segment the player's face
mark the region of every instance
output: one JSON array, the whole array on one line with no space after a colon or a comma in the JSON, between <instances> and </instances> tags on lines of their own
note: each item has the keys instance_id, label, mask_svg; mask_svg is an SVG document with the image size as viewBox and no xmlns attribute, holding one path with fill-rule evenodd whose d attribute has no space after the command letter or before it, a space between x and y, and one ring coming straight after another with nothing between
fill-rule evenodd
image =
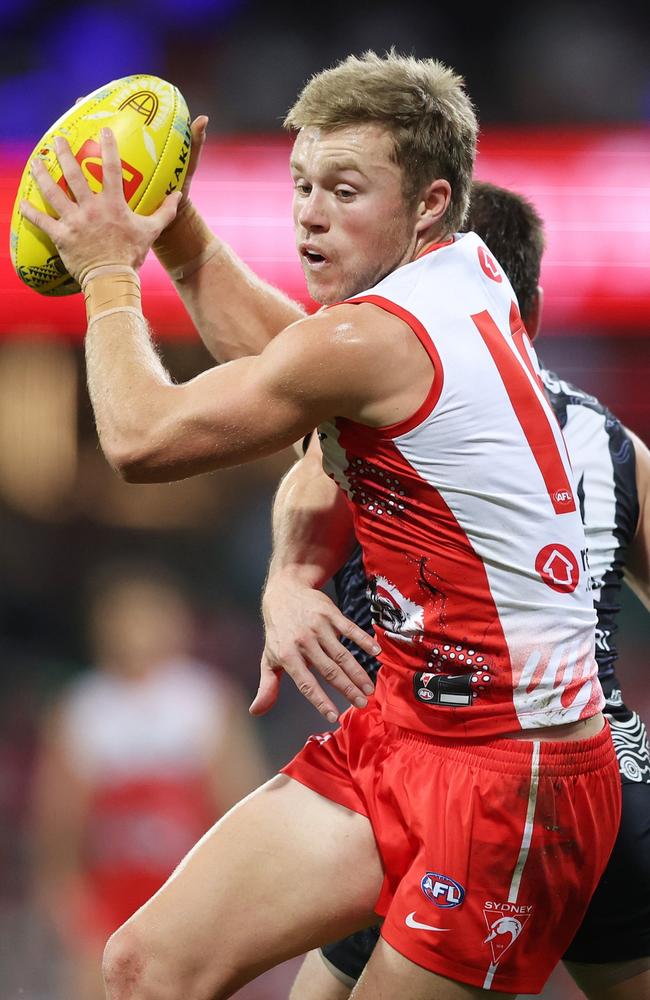
<instances>
[{"instance_id":1,"label":"player's face","mask_svg":"<svg viewBox=\"0 0 650 1000\"><path fill-rule=\"evenodd\" d=\"M407 206L403 197L401 168L394 162L392 137L383 127L372 124L359 124L328 131L313 127L303 128L296 138L291 159L291 168L294 181L293 216L297 247L311 296L318 302L327 304L343 300L370 287L401 264L412 259L416 243L415 227L416 210Z\"/></svg>"}]
</instances>

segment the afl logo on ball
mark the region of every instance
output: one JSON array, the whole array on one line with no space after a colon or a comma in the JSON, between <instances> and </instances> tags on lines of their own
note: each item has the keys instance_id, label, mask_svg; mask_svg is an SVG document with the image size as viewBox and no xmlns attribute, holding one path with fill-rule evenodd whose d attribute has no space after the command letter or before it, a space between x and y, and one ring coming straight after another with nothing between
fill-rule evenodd
<instances>
[{"instance_id":1,"label":"afl logo on ball","mask_svg":"<svg viewBox=\"0 0 650 1000\"><path fill-rule=\"evenodd\" d=\"M448 876L432 872L427 872L421 881L421 887L424 894L432 903L441 908L452 908L462 904L465 894L464 888L456 881Z\"/></svg>"},{"instance_id":2,"label":"afl logo on ball","mask_svg":"<svg viewBox=\"0 0 650 1000\"><path fill-rule=\"evenodd\" d=\"M572 551L568 547L561 544L551 544L542 548L538 554L535 563L535 569L547 586L558 592L569 593L574 592L578 584L580 575L578 562Z\"/></svg>"}]
</instances>

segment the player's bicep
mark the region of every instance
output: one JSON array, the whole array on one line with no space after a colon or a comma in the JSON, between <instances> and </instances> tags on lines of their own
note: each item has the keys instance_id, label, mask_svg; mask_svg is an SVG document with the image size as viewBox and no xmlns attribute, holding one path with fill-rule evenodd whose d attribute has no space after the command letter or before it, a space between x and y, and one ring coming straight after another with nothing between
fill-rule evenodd
<instances>
[{"instance_id":1,"label":"player's bicep","mask_svg":"<svg viewBox=\"0 0 650 1000\"><path fill-rule=\"evenodd\" d=\"M259 356L240 359L207 371L186 383L161 389L157 417L152 423L153 430L133 457L127 477L134 481L154 481L180 478L254 460L288 447L308 433L322 420L334 414L340 389L337 366L341 361L329 356L325 345L300 329L307 321L301 321L280 334Z\"/></svg>"}]
</instances>

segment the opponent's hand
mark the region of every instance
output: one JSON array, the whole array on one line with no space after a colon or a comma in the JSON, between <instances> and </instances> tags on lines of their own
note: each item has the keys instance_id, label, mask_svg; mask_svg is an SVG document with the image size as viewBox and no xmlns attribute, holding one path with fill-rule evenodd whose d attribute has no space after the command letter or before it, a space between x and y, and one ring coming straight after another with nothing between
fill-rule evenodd
<instances>
[{"instance_id":1,"label":"opponent's hand","mask_svg":"<svg viewBox=\"0 0 650 1000\"><path fill-rule=\"evenodd\" d=\"M202 151L206 141L207 129L209 118L204 115L199 115L191 124L191 147L190 158L186 178L183 187L179 207L179 211L189 201L189 197L192 180L199 164Z\"/></svg>"},{"instance_id":2,"label":"opponent's hand","mask_svg":"<svg viewBox=\"0 0 650 1000\"><path fill-rule=\"evenodd\" d=\"M335 722L340 714L311 671L315 671L359 709L367 705L367 696L375 690L368 675L349 650L340 643L340 636L345 636L369 654L376 655L380 650L375 639L344 616L325 594L304 584L293 575L277 575L268 582L262 604L266 635L266 641L261 663L261 677L258 691L249 711L254 715L264 714L273 706L278 696L282 672L289 674L300 692L329 722Z\"/></svg>"},{"instance_id":3,"label":"opponent's hand","mask_svg":"<svg viewBox=\"0 0 650 1000\"><path fill-rule=\"evenodd\" d=\"M100 143L102 158L103 190L96 194L92 192L66 140L61 137L55 139L56 154L74 201L54 181L41 161L36 158L32 164L33 176L43 197L59 217L53 218L24 199L19 207L25 218L41 229L55 245L68 272L77 280L83 271L102 262L120 263L138 269L142 264L154 240L175 217L181 195L178 191L169 195L155 212L148 216L135 215L124 198L122 170L117 143L111 130L103 128Z\"/></svg>"}]
</instances>

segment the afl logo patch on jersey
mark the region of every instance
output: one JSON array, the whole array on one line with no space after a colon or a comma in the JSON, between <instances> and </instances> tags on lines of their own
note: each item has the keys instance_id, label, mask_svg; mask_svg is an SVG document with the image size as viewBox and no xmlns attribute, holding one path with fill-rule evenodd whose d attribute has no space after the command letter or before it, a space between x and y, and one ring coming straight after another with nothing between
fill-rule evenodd
<instances>
[{"instance_id":1,"label":"afl logo patch on jersey","mask_svg":"<svg viewBox=\"0 0 650 1000\"><path fill-rule=\"evenodd\" d=\"M451 908L461 905L465 896L465 889L455 880L443 874L432 872L426 872L421 881L421 887L424 894L432 903L441 908Z\"/></svg>"},{"instance_id":2,"label":"afl logo patch on jersey","mask_svg":"<svg viewBox=\"0 0 650 1000\"><path fill-rule=\"evenodd\" d=\"M535 569L546 585L557 592L572 593L578 585L580 574L578 562L574 554L567 546L560 544L550 544L543 547L538 553L535 563Z\"/></svg>"}]
</instances>

